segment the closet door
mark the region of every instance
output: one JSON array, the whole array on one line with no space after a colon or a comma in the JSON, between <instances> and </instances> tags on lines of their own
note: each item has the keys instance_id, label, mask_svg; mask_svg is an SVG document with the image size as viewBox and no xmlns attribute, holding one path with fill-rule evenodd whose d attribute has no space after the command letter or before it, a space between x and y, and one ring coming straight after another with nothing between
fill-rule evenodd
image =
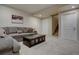
<instances>
[{"instance_id":1,"label":"closet door","mask_svg":"<svg viewBox=\"0 0 79 59\"><path fill-rule=\"evenodd\" d=\"M77 12L75 11L69 11L71 12L66 12L62 13L60 17L61 27L61 38L64 39L77 40Z\"/></svg>"}]
</instances>

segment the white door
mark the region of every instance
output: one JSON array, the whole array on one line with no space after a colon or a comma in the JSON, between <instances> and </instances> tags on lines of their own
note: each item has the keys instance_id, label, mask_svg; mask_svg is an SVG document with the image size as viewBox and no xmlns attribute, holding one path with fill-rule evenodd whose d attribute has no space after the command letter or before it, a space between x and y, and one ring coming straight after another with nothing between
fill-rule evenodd
<instances>
[{"instance_id":1,"label":"white door","mask_svg":"<svg viewBox=\"0 0 79 59\"><path fill-rule=\"evenodd\" d=\"M66 12L61 14L60 20L61 24L61 38L64 39L76 40L77 38L77 12L76 11L72 11L70 12Z\"/></svg>"}]
</instances>

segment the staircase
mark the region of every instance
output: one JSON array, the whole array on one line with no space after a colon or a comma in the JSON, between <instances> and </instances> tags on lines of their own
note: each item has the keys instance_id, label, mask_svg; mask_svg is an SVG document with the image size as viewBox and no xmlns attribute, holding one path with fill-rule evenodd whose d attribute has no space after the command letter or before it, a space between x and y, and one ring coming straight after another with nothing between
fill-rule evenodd
<instances>
[{"instance_id":1,"label":"staircase","mask_svg":"<svg viewBox=\"0 0 79 59\"><path fill-rule=\"evenodd\" d=\"M53 33L53 35L58 36L58 24L57 24L55 29Z\"/></svg>"}]
</instances>

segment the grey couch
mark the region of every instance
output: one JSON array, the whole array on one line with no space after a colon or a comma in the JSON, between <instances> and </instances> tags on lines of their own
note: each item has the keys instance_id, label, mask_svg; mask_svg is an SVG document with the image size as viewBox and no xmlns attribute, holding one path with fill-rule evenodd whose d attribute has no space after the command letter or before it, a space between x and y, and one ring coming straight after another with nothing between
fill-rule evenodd
<instances>
[{"instance_id":1,"label":"grey couch","mask_svg":"<svg viewBox=\"0 0 79 59\"><path fill-rule=\"evenodd\" d=\"M28 27L3 27L3 29L4 29L6 34L14 38L19 42L23 40L23 36L26 35L31 35L36 34L36 30L32 28Z\"/></svg>"},{"instance_id":2,"label":"grey couch","mask_svg":"<svg viewBox=\"0 0 79 59\"><path fill-rule=\"evenodd\" d=\"M12 37L5 35L7 36L1 37L0 38L0 55L8 55L8 54L10 55L13 54L11 55L16 54L14 55L18 54L19 54L20 46L18 42L14 39Z\"/></svg>"},{"instance_id":3,"label":"grey couch","mask_svg":"<svg viewBox=\"0 0 79 59\"><path fill-rule=\"evenodd\" d=\"M7 54L10 54L10 55L12 54L12 55L15 54L16 55L16 54L19 54L20 46L18 41L22 41L22 39L24 35L33 35L33 34L36 34L36 31L33 28L27 28L27 27L2 27L2 29L1 29L2 31L1 31L2 33L1 33L1 36L2 34L6 34L4 37L0 37L0 55L5 54L7 55ZM15 40L15 39L17 39ZM4 31L3 30L4 30ZM3 31L3 32L2 31ZM17 40L17 41L16 41Z\"/></svg>"}]
</instances>

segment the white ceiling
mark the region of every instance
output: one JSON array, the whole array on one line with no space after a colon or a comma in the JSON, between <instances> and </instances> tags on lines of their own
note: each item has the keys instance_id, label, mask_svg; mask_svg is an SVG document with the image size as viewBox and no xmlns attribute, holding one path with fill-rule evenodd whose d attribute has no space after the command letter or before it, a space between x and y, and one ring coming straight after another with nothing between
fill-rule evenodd
<instances>
[{"instance_id":1,"label":"white ceiling","mask_svg":"<svg viewBox=\"0 0 79 59\"><path fill-rule=\"evenodd\" d=\"M54 11L58 12L56 11L58 7L59 8L64 5L59 4L61 5L51 4L7 4L9 5L5 5L16 9L17 9L21 10L30 14L36 17L39 17L40 19L40 14L43 16L41 18L47 17L53 14L51 13L54 13Z\"/></svg>"},{"instance_id":2,"label":"white ceiling","mask_svg":"<svg viewBox=\"0 0 79 59\"><path fill-rule=\"evenodd\" d=\"M45 8L47 8L53 5L51 4L8 4L8 6L19 9L26 12L31 13L35 13Z\"/></svg>"}]
</instances>

